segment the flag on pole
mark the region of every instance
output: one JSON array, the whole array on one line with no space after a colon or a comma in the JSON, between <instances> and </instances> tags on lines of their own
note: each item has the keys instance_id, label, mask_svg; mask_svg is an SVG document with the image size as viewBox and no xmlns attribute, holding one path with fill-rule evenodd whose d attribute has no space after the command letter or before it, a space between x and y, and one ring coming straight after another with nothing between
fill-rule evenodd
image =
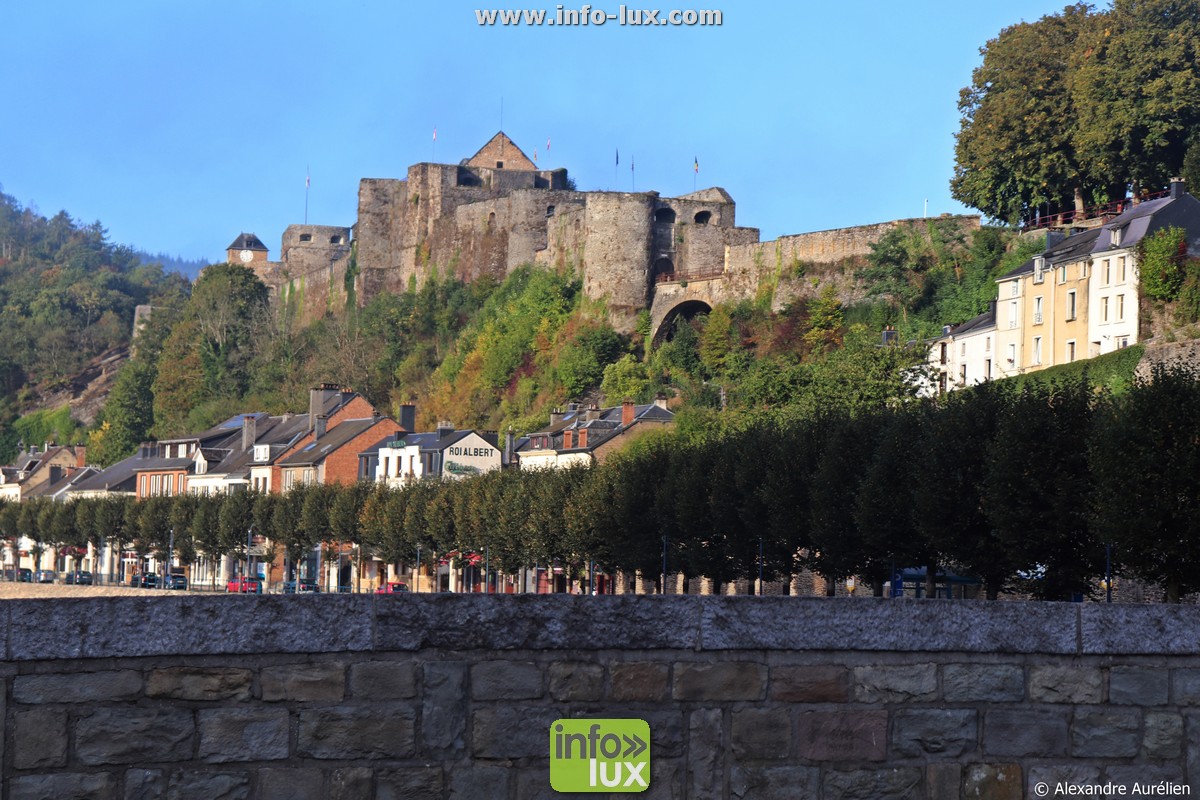
<instances>
[{"instance_id":1,"label":"flag on pole","mask_svg":"<svg viewBox=\"0 0 1200 800\"><path fill-rule=\"evenodd\" d=\"M310 186L310 175L306 173L306 188L307 190Z\"/></svg>"},{"instance_id":2,"label":"flag on pole","mask_svg":"<svg viewBox=\"0 0 1200 800\"><path fill-rule=\"evenodd\" d=\"M535 148L533 154L533 161L536 163L538 159L538 153L536 147Z\"/></svg>"},{"instance_id":3,"label":"flag on pole","mask_svg":"<svg viewBox=\"0 0 1200 800\"><path fill-rule=\"evenodd\" d=\"M548 136L545 150L548 151L551 149L551 140L549 136Z\"/></svg>"},{"instance_id":4,"label":"flag on pole","mask_svg":"<svg viewBox=\"0 0 1200 800\"><path fill-rule=\"evenodd\" d=\"M619 149L617 149L616 152L616 158L615 165L619 166Z\"/></svg>"},{"instance_id":5,"label":"flag on pole","mask_svg":"<svg viewBox=\"0 0 1200 800\"><path fill-rule=\"evenodd\" d=\"M432 139L435 143L437 139L437 127L435 126L433 130L433 131Z\"/></svg>"},{"instance_id":6,"label":"flag on pole","mask_svg":"<svg viewBox=\"0 0 1200 800\"><path fill-rule=\"evenodd\" d=\"M694 157L694 172L697 173L699 172L698 157Z\"/></svg>"}]
</instances>

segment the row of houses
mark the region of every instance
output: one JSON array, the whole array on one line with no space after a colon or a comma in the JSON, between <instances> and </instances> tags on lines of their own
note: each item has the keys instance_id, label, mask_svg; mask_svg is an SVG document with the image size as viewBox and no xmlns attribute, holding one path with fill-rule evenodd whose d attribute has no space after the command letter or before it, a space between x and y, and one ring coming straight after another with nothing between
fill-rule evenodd
<instances>
[{"instance_id":1,"label":"row of houses","mask_svg":"<svg viewBox=\"0 0 1200 800\"><path fill-rule=\"evenodd\" d=\"M936 392L943 393L993 379L1014 376L1113 352L1144 340L1146 322L1139 303L1138 248L1143 239L1173 225L1186 231L1188 255L1200 255L1200 202L1185 191L1182 180L1174 180L1166 197L1144 201L1111 218L1079 223L1077 228L1049 232L1045 250L997 280L997 296L985 313L959 324L946 326L942 335L933 341L928 360L937 376Z\"/></svg>"},{"instance_id":2,"label":"row of houses","mask_svg":"<svg viewBox=\"0 0 1200 800\"><path fill-rule=\"evenodd\" d=\"M116 496L143 498L184 494L208 495L247 491L281 493L304 484L347 485L363 480L399 488L424 479L458 479L506 468L545 469L601 461L639 435L672 424L674 416L661 396L653 404L624 403L609 409L570 403L565 411L554 411L548 427L517 439L510 432L502 444L495 431L461 430L446 422L429 432L415 432L415 406L400 406L399 420L383 415L362 395L329 383L310 389L308 413L273 415L265 413L238 414L201 433L142 444L135 454L103 470L86 464L86 447L48 444L23 450L12 466L0 468L0 499L15 503L42 496L60 502ZM4 546L4 567L86 569L122 578L139 559L129 553L91 553L70 563L52 546L38 559L34 543L23 537ZM203 561L193 580L227 581L238 567L234 557ZM283 563L259 565L261 576L281 580ZM370 583L384 580L382 565L369 563L364 576Z\"/></svg>"}]
</instances>

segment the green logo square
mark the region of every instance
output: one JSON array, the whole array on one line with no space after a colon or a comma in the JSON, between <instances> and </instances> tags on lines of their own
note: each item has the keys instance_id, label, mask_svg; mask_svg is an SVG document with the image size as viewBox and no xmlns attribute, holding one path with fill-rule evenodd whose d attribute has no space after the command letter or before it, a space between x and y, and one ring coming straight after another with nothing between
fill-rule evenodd
<instances>
[{"instance_id":1,"label":"green logo square","mask_svg":"<svg viewBox=\"0 0 1200 800\"><path fill-rule=\"evenodd\" d=\"M550 728L550 785L556 792L586 792L629 793L644 792L650 785L650 732L648 722L638 719L559 719Z\"/></svg>"}]
</instances>

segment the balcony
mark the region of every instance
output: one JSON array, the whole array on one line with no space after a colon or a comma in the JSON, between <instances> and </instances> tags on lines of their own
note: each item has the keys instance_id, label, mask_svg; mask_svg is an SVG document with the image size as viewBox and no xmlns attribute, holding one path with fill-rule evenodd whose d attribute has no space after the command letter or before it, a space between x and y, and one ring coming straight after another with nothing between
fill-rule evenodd
<instances>
[{"instance_id":1,"label":"balcony","mask_svg":"<svg viewBox=\"0 0 1200 800\"><path fill-rule=\"evenodd\" d=\"M1039 312L1034 314L1033 324L1038 325L1043 324L1043 314Z\"/></svg>"}]
</instances>

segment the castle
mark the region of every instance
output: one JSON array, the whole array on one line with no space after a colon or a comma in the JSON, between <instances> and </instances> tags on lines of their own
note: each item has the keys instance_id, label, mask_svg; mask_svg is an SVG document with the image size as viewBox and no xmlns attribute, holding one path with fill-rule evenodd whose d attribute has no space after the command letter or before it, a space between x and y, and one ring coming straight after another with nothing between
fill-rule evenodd
<instances>
[{"instance_id":1,"label":"castle","mask_svg":"<svg viewBox=\"0 0 1200 800\"><path fill-rule=\"evenodd\" d=\"M847 264L868 255L871 244L893 226L921 224L924 220L905 220L759 241L759 229L736 226L734 201L724 189L713 187L677 197L662 197L656 192L578 191L564 169L541 169L505 134L499 131L477 153L456 165L419 163L409 167L406 179L364 179L360 182L357 221L353 228L293 224L284 232L279 262L268 261L266 249L253 234L242 234L229 248L229 259L253 267L280 303L295 309L301 320L312 320L349 302L360 304L380 292L399 292L435 273L471 281L488 274L500 280L523 263L577 270L588 298L603 299L613 326L623 332L633 331L639 312L650 309L655 334L667 328L675 316L711 309L714 303L759 296L761 289L770 288L775 305L815 294L818 287L833 282L844 302L856 300L859 289ZM978 216L954 218L967 230L979 227Z\"/></svg>"}]
</instances>

